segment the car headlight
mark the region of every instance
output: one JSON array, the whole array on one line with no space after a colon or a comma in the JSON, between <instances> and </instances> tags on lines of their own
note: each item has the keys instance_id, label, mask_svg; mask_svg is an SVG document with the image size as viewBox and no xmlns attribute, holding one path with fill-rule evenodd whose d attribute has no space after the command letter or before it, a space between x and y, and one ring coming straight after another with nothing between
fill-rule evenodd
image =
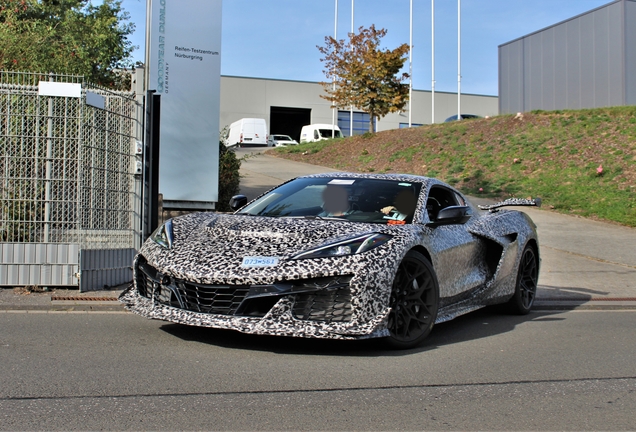
<instances>
[{"instance_id":1,"label":"car headlight","mask_svg":"<svg viewBox=\"0 0 636 432\"><path fill-rule=\"evenodd\" d=\"M173 242L173 234L172 219L169 219L162 224L150 237L154 242L163 247L167 249L171 249Z\"/></svg>"},{"instance_id":2,"label":"car headlight","mask_svg":"<svg viewBox=\"0 0 636 432\"><path fill-rule=\"evenodd\" d=\"M382 245L390 240L392 236L386 234L376 233L371 233L332 243L308 250L291 257L291 259L301 259L336 256L342 256L358 254L368 251Z\"/></svg>"}]
</instances>

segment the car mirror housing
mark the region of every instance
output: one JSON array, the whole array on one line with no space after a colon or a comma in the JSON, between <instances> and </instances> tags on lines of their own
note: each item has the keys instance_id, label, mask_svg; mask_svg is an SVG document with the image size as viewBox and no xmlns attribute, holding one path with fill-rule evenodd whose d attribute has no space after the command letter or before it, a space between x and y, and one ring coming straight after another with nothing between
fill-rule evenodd
<instances>
[{"instance_id":1,"label":"car mirror housing","mask_svg":"<svg viewBox=\"0 0 636 432\"><path fill-rule=\"evenodd\" d=\"M442 225L459 224L464 224L470 219L472 215L472 209L468 206L449 206L439 211L439 212L435 220L427 224L427 226L434 227Z\"/></svg>"},{"instance_id":2,"label":"car mirror housing","mask_svg":"<svg viewBox=\"0 0 636 432\"><path fill-rule=\"evenodd\" d=\"M234 211L235 211L246 205L248 201L247 197L244 195L235 195L230 199L229 204L230 208Z\"/></svg>"}]
</instances>

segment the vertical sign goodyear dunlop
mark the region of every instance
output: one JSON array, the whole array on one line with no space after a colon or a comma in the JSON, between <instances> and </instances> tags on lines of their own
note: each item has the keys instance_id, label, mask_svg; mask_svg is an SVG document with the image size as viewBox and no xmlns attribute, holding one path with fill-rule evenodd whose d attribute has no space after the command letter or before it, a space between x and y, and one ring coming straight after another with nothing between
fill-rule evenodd
<instances>
[{"instance_id":1,"label":"vertical sign goodyear dunlop","mask_svg":"<svg viewBox=\"0 0 636 432\"><path fill-rule=\"evenodd\" d=\"M156 91L161 97L160 175L159 190L163 195L164 207L204 209L211 208L218 198L218 155L219 133L221 28L222 0L148 0L148 29L146 41L147 89Z\"/></svg>"}]
</instances>

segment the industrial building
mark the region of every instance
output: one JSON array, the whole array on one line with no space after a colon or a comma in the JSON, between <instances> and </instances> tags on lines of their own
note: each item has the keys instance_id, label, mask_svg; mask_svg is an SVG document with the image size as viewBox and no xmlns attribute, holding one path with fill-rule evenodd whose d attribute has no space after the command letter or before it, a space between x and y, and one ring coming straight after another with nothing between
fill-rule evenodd
<instances>
[{"instance_id":1,"label":"industrial building","mask_svg":"<svg viewBox=\"0 0 636 432\"><path fill-rule=\"evenodd\" d=\"M328 100L319 97L325 95L322 85L316 82L282 80L226 76L221 76L220 127L224 127L241 118L265 118L271 134L287 134L299 141L301 126L316 123L324 123L331 124L333 120L333 111ZM481 116L498 115L498 98L493 96L461 94L461 114L475 114ZM432 93L428 91L414 90L411 117L411 124L416 126L432 123ZM443 122L447 118L457 113L457 93L435 92L435 123ZM408 103L403 112L389 114L378 120L375 131L379 131L409 127ZM361 134L369 130L369 115L354 109L353 116L353 124L354 134ZM349 120L351 113L347 107L338 111L337 124L345 136L349 136L350 126Z\"/></svg>"},{"instance_id":2,"label":"industrial building","mask_svg":"<svg viewBox=\"0 0 636 432\"><path fill-rule=\"evenodd\" d=\"M579 109L636 104L636 0L617 0L603 6L499 46L499 113L503 114L536 110Z\"/></svg>"}]
</instances>

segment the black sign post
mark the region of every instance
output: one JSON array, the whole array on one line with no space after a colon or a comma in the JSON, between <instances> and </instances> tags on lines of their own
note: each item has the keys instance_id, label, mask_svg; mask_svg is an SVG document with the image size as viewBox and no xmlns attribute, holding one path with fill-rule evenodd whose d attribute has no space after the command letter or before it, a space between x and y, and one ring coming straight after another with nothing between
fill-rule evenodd
<instances>
[{"instance_id":1,"label":"black sign post","mask_svg":"<svg viewBox=\"0 0 636 432\"><path fill-rule=\"evenodd\" d=\"M146 137L144 148L144 182L143 201L144 205L143 230L143 234L144 240L148 238L158 226L159 214L159 207L158 203L159 193L159 164L160 142L160 124L161 96L157 94L154 90L149 90L146 96Z\"/></svg>"}]
</instances>

